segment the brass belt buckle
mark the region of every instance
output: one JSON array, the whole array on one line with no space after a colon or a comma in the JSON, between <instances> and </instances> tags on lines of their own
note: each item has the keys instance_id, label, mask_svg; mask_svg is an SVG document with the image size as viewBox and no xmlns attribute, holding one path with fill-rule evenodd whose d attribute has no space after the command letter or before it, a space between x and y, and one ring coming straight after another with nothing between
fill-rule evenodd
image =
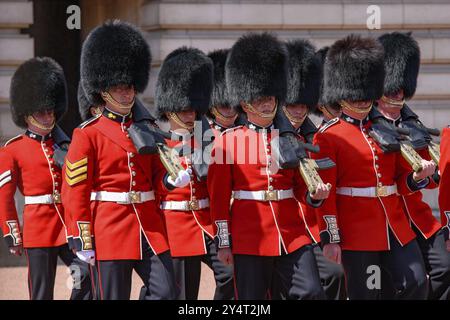
<instances>
[{"instance_id":1,"label":"brass belt buckle","mask_svg":"<svg viewBox=\"0 0 450 320\"><path fill-rule=\"evenodd\" d=\"M52 195L53 202L56 204L60 204L61 202L61 196L59 192L58 191L54 191Z\"/></svg>"},{"instance_id":2,"label":"brass belt buckle","mask_svg":"<svg viewBox=\"0 0 450 320\"><path fill-rule=\"evenodd\" d=\"M388 191L387 186L383 186L381 187L377 187L376 190L376 195L380 197L384 197L388 196Z\"/></svg>"},{"instance_id":3,"label":"brass belt buckle","mask_svg":"<svg viewBox=\"0 0 450 320\"><path fill-rule=\"evenodd\" d=\"M135 191L131 191L129 194L129 198L131 203L133 204L137 203L141 203L141 195L140 193Z\"/></svg>"},{"instance_id":4,"label":"brass belt buckle","mask_svg":"<svg viewBox=\"0 0 450 320\"><path fill-rule=\"evenodd\" d=\"M195 199L194 199L190 201L189 202L189 209L192 210L199 210L199 200Z\"/></svg>"},{"instance_id":5,"label":"brass belt buckle","mask_svg":"<svg viewBox=\"0 0 450 320\"><path fill-rule=\"evenodd\" d=\"M278 201L278 195L277 191L265 191L264 194L264 200L267 201Z\"/></svg>"}]
</instances>

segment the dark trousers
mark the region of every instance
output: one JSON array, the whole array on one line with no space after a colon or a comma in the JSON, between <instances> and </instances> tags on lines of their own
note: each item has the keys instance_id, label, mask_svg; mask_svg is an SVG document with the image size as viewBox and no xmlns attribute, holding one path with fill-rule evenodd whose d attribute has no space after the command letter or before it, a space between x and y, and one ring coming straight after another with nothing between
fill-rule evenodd
<instances>
[{"instance_id":1,"label":"dark trousers","mask_svg":"<svg viewBox=\"0 0 450 320\"><path fill-rule=\"evenodd\" d=\"M325 299L325 295L320 284L320 279L312 247L313 246L307 245L291 253L273 257L266 256L244 255L234 255L234 265L236 289L236 298L242 300L261 300L269 298L272 287L272 279L277 278L279 287L281 292L286 293L286 298L298 300L303 299Z\"/></svg>"},{"instance_id":2,"label":"dark trousers","mask_svg":"<svg viewBox=\"0 0 450 320\"><path fill-rule=\"evenodd\" d=\"M182 257L173 258L176 282L180 290L178 300L196 300L198 296L201 274L201 262L205 263L213 272L216 284L214 300L229 300L233 299L234 295L233 268L222 263L218 258L216 245L212 239L205 235L205 243L207 251L207 254L198 256Z\"/></svg>"},{"instance_id":3,"label":"dark trousers","mask_svg":"<svg viewBox=\"0 0 450 320\"><path fill-rule=\"evenodd\" d=\"M395 299L427 299L428 289L425 266L423 261L418 243L414 240L402 247L398 242L393 234L389 231L390 251L355 251L343 250L342 257L343 266L345 271L347 292L350 299L368 300L377 299L383 299L387 297L386 292L391 290L392 287L396 289Z\"/></svg>"},{"instance_id":4,"label":"dark trousers","mask_svg":"<svg viewBox=\"0 0 450 320\"><path fill-rule=\"evenodd\" d=\"M146 289L141 291L140 299L147 300L169 300L176 299L178 293L175 285L172 259L170 255L169 250L156 256L144 239L143 244L143 256L142 260L123 260L97 261L97 267L99 275L100 297L103 300L130 300L132 280L132 271L135 270L143 282Z\"/></svg>"},{"instance_id":5,"label":"dark trousers","mask_svg":"<svg viewBox=\"0 0 450 320\"><path fill-rule=\"evenodd\" d=\"M25 249L28 265L28 283L30 298L32 300L52 300L54 297L54 289L58 257L60 257L64 264L69 267L71 276L73 280L73 286L70 300L90 300L94 298L95 291L91 276L92 272L90 265L78 259L74 253L69 248L67 244L59 247L33 248L29 248Z\"/></svg>"},{"instance_id":6,"label":"dark trousers","mask_svg":"<svg viewBox=\"0 0 450 320\"><path fill-rule=\"evenodd\" d=\"M333 262L323 256L322 250L318 244L313 244L313 250L316 261L322 287L325 293L327 300L344 300L347 298L345 286L345 280L344 271L342 265ZM286 293L281 290L278 277L274 277L272 284L272 289L269 297L274 300L282 300L286 299Z\"/></svg>"},{"instance_id":7,"label":"dark trousers","mask_svg":"<svg viewBox=\"0 0 450 320\"><path fill-rule=\"evenodd\" d=\"M429 276L429 299L438 300L450 300L450 254L446 249L446 245L443 230L440 230L428 239L425 239L417 228L413 226L413 230L417 233L417 241L423 256L424 261L427 273Z\"/></svg>"},{"instance_id":8,"label":"dark trousers","mask_svg":"<svg viewBox=\"0 0 450 320\"><path fill-rule=\"evenodd\" d=\"M341 264L338 264L330 260L324 256L322 250L318 244L314 244L313 249L322 286L324 290L327 300L345 300L347 297L345 285L345 279L344 270Z\"/></svg>"}]
</instances>

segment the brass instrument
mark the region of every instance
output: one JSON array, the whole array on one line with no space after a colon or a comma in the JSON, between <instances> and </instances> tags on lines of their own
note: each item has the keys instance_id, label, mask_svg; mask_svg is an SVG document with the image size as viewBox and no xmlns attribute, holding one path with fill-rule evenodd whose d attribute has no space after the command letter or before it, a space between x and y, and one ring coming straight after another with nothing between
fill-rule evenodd
<instances>
[{"instance_id":1,"label":"brass instrument","mask_svg":"<svg viewBox=\"0 0 450 320\"><path fill-rule=\"evenodd\" d=\"M158 142L157 146L159 155L162 163L173 180L177 178L179 172L186 169L181 165L178 154L177 153L174 149L170 148L166 145Z\"/></svg>"},{"instance_id":2,"label":"brass instrument","mask_svg":"<svg viewBox=\"0 0 450 320\"><path fill-rule=\"evenodd\" d=\"M422 162L422 158L414 149L412 145L408 142L404 141L400 141L400 145L401 153L403 157L411 166L414 172L420 172L423 168L421 162Z\"/></svg>"},{"instance_id":3,"label":"brass instrument","mask_svg":"<svg viewBox=\"0 0 450 320\"><path fill-rule=\"evenodd\" d=\"M440 145L432 141L429 144L428 148L430 156L437 166L439 165L440 157Z\"/></svg>"},{"instance_id":4,"label":"brass instrument","mask_svg":"<svg viewBox=\"0 0 450 320\"><path fill-rule=\"evenodd\" d=\"M315 160L308 158L304 158L299 161L299 167L300 173L304 181L307 186L309 193L312 194L316 191L319 184L323 183L323 182L320 176L317 171L319 168L319 166Z\"/></svg>"}]
</instances>

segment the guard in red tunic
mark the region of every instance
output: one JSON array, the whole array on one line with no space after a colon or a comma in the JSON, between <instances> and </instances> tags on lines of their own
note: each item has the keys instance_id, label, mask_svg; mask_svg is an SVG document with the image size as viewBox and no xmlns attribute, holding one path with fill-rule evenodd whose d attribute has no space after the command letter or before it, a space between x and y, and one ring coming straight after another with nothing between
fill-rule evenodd
<instances>
[{"instance_id":1,"label":"guard in red tunic","mask_svg":"<svg viewBox=\"0 0 450 320\"><path fill-rule=\"evenodd\" d=\"M67 109L67 98L65 77L62 69L52 58L31 58L16 69L11 82L11 109L14 123L27 131L9 141L0 150L0 222L4 237L12 254L21 255L24 248L28 264L28 285L31 300L53 299L57 262L59 256L70 269L75 282L70 299L92 299L89 265L77 258L69 248L70 232L66 227L65 213L60 198L62 177L59 157L70 140L56 124ZM14 199L17 188L25 196L25 204L23 212L23 234L21 230Z\"/></svg>"},{"instance_id":2,"label":"guard in red tunic","mask_svg":"<svg viewBox=\"0 0 450 320\"><path fill-rule=\"evenodd\" d=\"M194 300L198 298L202 261L214 272L216 283L214 299L219 300L230 299L234 297L233 274L232 268L223 264L217 257L217 249L214 241L209 204L209 197L206 182L196 171L194 152L201 151L200 147L201 137L194 137L194 126L201 126L203 122L197 121L208 109L213 83L213 65L211 59L198 49L182 47L169 54L163 62L158 79L155 98L156 112L160 121L169 122L172 138L166 140L168 146L177 150L182 150L183 155L179 158L182 166L191 173L191 181L186 187L175 189L160 197L160 203L165 219L171 254L173 258L176 280L180 290L179 299Z\"/></svg>"},{"instance_id":3,"label":"guard in red tunic","mask_svg":"<svg viewBox=\"0 0 450 320\"><path fill-rule=\"evenodd\" d=\"M93 117L97 116L103 112L104 106L96 106L91 103L87 98L82 85L82 81L80 81L78 86L77 93L78 108L82 123Z\"/></svg>"},{"instance_id":4,"label":"guard in red tunic","mask_svg":"<svg viewBox=\"0 0 450 320\"><path fill-rule=\"evenodd\" d=\"M278 104L282 105L286 97L288 56L284 45L270 34L245 34L232 47L227 60L225 70L228 97L231 106L241 105L248 119L245 125L226 130L216 139L213 151L213 161L209 168L208 179L208 188L211 199L211 212L215 237L219 250L219 258L227 264L234 264L236 291L236 299L265 299L268 295L274 275L279 275L281 289L289 299L321 299L326 298L322 290L310 239L298 214L298 201L307 201L311 205L320 205L322 200L328 196L328 187L321 184L313 195L308 193L298 169L278 169L273 149L278 147L277 131L273 124Z\"/></svg>"},{"instance_id":5,"label":"guard in red tunic","mask_svg":"<svg viewBox=\"0 0 450 320\"><path fill-rule=\"evenodd\" d=\"M308 114L315 110L319 99L323 70L323 61L320 55L315 52L315 48L309 41L303 40L290 41L286 44L289 55L288 83L287 96L285 106L282 107L285 114L295 129L300 140L304 142L311 143L315 132L318 131L313 122L309 119ZM304 222L309 235L312 240L314 253L323 288L328 299L333 300L341 300L346 298L344 274L342 266L324 257L320 245L320 237L314 208L309 206L303 202L299 202L300 215ZM324 118L327 117L324 111Z\"/></svg>"},{"instance_id":6,"label":"guard in red tunic","mask_svg":"<svg viewBox=\"0 0 450 320\"><path fill-rule=\"evenodd\" d=\"M323 180L333 185L330 196L317 211L319 229L324 255L336 262L340 263L342 249L342 261L345 272L348 295L350 299L379 299L383 291L381 284L381 274L390 274L392 284L398 291L398 297L404 299L425 299L427 295L427 282L425 268L415 236L403 211L397 193L409 194L423 188L428 182L428 177L434 173L434 167L423 161L423 170L418 174L405 166L399 152L384 152L381 145L373 137L374 127L372 123L372 102L382 97L384 77L383 47L375 40L351 35L334 43L328 51L324 66L323 102L326 106L339 104L344 108L342 117L329 122L315 135L314 142L320 146L320 152L311 156L318 159L328 157L336 163L336 167L320 171Z\"/></svg>"},{"instance_id":7,"label":"guard in red tunic","mask_svg":"<svg viewBox=\"0 0 450 320\"><path fill-rule=\"evenodd\" d=\"M444 233L444 239L445 237L447 251L450 253L450 198L449 194L450 186L450 126L443 129L440 147L441 156L439 164L439 169L441 178L439 188L439 204L441 216L441 221Z\"/></svg>"},{"instance_id":8,"label":"guard in red tunic","mask_svg":"<svg viewBox=\"0 0 450 320\"><path fill-rule=\"evenodd\" d=\"M149 47L140 32L133 25L115 20L107 22L93 30L88 36L83 46L81 58L81 76L83 88L89 101L95 106L105 106L102 114L86 122L74 131L72 144L69 150L64 170L63 202L71 217L75 248L78 255L88 261L97 260L101 299L130 299L132 269L138 273L147 289L146 299L174 299L177 293L164 223L155 198L155 191L162 193L175 186L182 186L189 181L189 176L184 170L175 181L170 180L157 154L139 155L127 131L133 122L135 92L143 92L147 86L151 59Z\"/></svg>"},{"instance_id":9,"label":"guard in red tunic","mask_svg":"<svg viewBox=\"0 0 450 320\"><path fill-rule=\"evenodd\" d=\"M384 94L378 102L378 109L385 117L389 121L395 125L401 127L410 122L419 122L418 117L404 102L412 98L416 89L418 75L420 63L420 49L417 43L409 34L395 32L382 35L379 39L385 50L385 68L386 76L384 84ZM429 205L423 201L421 191L401 196L401 202L421 249L429 279L429 299L450 300L450 255L446 249L444 234L440 224L433 214ZM432 160L425 142L420 150L417 150L424 160ZM437 188L440 176L436 173L426 188L432 189Z\"/></svg>"},{"instance_id":10,"label":"guard in red tunic","mask_svg":"<svg viewBox=\"0 0 450 320\"><path fill-rule=\"evenodd\" d=\"M322 122L319 127L323 126L329 121L337 117L339 118L342 114L342 110L340 105L334 105L328 106L323 104L322 96L323 90L323 78L322 76L320 87L319 99L317 107L310 111L315 115L322 118ZM316 55L321 61L323 66L329 47L325 46L317 51Z\"/></svg>"},{"instance_id":11,"label":"guard in red tunic","mask_svg":"<svg viewBox=\"0 0 450 320\"><path fill-rule=\"evenodd\" d=\"M207 117L211 128L213 131L216 138L220 135L220 133L228 129L237 125L239 113L237 109L230 106L227 96L227 90L225 80L225 65L228 54L230 50L228 49L219 49L209 53L208 56L212 61L214 66L214 83L211 98L209 109L207 113Z\"/></svg>"}]
</instances>

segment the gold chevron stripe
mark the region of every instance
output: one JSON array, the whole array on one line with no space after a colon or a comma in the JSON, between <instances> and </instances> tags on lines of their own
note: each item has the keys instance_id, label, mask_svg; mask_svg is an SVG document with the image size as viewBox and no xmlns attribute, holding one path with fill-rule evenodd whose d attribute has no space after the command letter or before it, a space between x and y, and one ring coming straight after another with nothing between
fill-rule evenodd
<instances>
[{"instance_id":1,"label":"gold chevron stripe","mask_svg":"<svg viewBox=\"0 0 450 320\"><path fill-rule=\"evenodd\" d=\"M69 178L73 178L83 173L86 173L87 171L87 166L84 166L80 168L75 170L71 171L66 167L66 173Z\"/></svg>"},{"instance_id":2,"label":"gold chevron stripe","mask_svg":"<svg viewBox=\"0 0 450 320\"><path fill-rule=\"evenodd\" d=\"M87 179L87 174L82 174L84 175L81 175L72 179L70 178L66 175L65 178L67 183L71 186L75 185L75 184L85 180Z\"/></svg>"},{"instance_id":3,"label":"gold chevron stripe","mask_svg":"<svg viewBox=\"0 0 450 320\"><path fill-rule=\"evenodd\" d=\"M88 162L88 158L86 157L82 159L73 163L72 163L68 160L66 160L66 166L71 170L77 169L78 168L82 166L87 164Z\"/></svg>"}]
</instances>

